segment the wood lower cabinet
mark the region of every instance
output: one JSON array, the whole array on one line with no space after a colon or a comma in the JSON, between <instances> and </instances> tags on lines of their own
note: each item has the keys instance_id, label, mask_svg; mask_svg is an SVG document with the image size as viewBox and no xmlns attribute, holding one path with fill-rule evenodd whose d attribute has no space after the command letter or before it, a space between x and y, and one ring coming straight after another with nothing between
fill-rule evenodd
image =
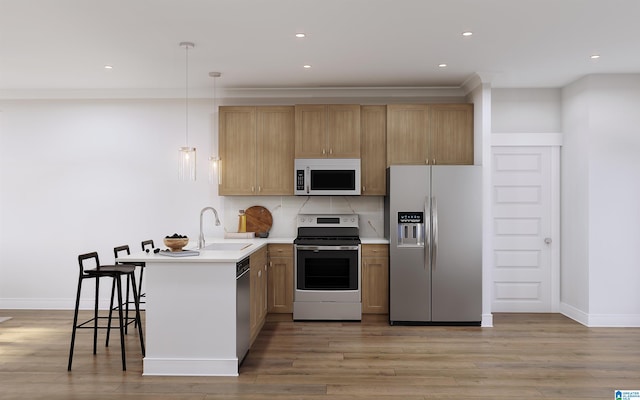
<instances>
[{"instance_id":1,"label":"wood lower cabinet","mask_svg":"<svg viewBox=\"0 0 640 400\"><path fill-rule=\"evenodd\" d=\"M295 158L360 158L360 105L295 105Z\"/></svg>"},{"instance_id":2,"label":"wood lower cabinet","mask_svg":"<svg viewBox=\"0 0 640 400\"><path fill-rule=\"evenodd\" d=\"M366 196L371 195L386 195L386 150L387 146L386 141L386 105L361 106L361 194Z\"/></svg>"},{"instance_id":3,"label":"wood lower cabinet","mask_svg":"<svg viewBox=\"0 0 640 400\"><path fill-rule=\"evenodd\" d=\"M389 254L388 245L384 244L374 244L370 245L362 245L362 313L367 314L387 314L388 310L389 300L388 296L389 292Z\"/></svg>"},{"instance_id":4,"label":"wood lower cabinet","mask_svg":"<svg viewBox=\"0 0 640 400\"><path fill-rule=\"evenodd\" d=\"M220 168L219 195L293 195L294 135L295 110L293 106L266 106L262 107L246 106L220 106L219 130Z\"/></svg>"},{"instance_id":5,"label":"wood lower cabinet","mask_svg":"<svg viewBox=\"0 0 640 400\"><path fill-rule=\"evenodd\" d=\"M265 247L250 255L250 345L254 342L265 322L267 311L267 282L268 278L267 269L267 248Z\"/></svg>"},{"instance_id":6,"label":"wood lower cabinet","mask_svg":"<svg viewBox=\"0 0 640 400\"><path fill-rule=\"evenodd\" d=\"M444 165L457 164L473 164L474 160L473 147L473 104L412 104L408 105L387 105L387 165L398 165L407 164L411 165L440 164Z\"/></svg>"},{"instance_id":7,"label":"wood lower cabinet","mask_svg":"<svg viewBox=\"0 0 640 400\"><path fill-rule=\"evenodd\" d=\"M293 313L294 269L293 244L268 244L269 264L267 295L268 306L267 311L270 313Z\"/></svg>"}]
</instances>

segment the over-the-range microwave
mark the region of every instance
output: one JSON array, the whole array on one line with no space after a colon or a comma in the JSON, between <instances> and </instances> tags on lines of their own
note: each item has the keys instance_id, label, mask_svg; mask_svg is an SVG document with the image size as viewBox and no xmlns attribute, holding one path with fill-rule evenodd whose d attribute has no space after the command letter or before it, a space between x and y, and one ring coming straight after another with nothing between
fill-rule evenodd
<instances>
[{"instance_id":1,"label":"over-the-range microwave","mask_svg":"<svg viewBox=\"0 0 640 400\"><path fill-rule=\"evenodd\" d=\"M361 168L360 159L328 159L295 159L294 182L295 195L361 195Z\"/></svg>"}]
</instances>

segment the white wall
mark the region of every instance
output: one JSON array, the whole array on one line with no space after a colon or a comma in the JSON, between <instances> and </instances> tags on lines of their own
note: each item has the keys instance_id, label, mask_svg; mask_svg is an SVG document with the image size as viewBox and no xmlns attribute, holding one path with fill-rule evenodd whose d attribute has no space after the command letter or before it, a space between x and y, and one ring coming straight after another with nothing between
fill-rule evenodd
<instances>
[{"instance_id":1,"label":"white wall","mask_svg":"<svg viewBox=\"0 0 640 400\"><path fill-rule=\"evenodd\" d=\"M615 325L640 326L640 267L640 151L640 75L592 75L572 84L563 91L564 123L565 139L563 151L563 272L562 301L566 303L568 312L573 312L589 326Z\"/></svg>"},{"instance_id":2,"label":"white wall","mask_svg":"<svg viewBox=\"0 0 640 400\"><path fill-rule=\"evenodd\" d=\"M189 143L198 149L198 180L194 183L177 181L177 149L185 144L185 116L184 99L94 99L0 100L0 308L73 309L78 274L77 255L97 250L103 263L113 262L113 247L126 244L136 251L144 239L154 239L157 246L162 246L162 236L174 233L186 234L195 240L198 236L200 209L211 205L219 211L223 226L215 227L209 213L204 225L206 237L222 237L224 230L237 230L237 210L252 205L263 205L275 211L272 236L295 237L294 215L300 212L356 212L362 216L362 236L383 237L382 197L308 199L303 197L246 198L218 197L217 186L208 183L207 164L215 140L213 132L213 101L209 99L191 99L189 103ZM219 100L217 104L272 104L327 103L385 104L395 102L464 102L461 89L399 90L396 96L388 91L348 90L320 90L315 95L294 90L237 92L234 97ZM90 306L91 290L83 291L83 306ZM101 297L105 305L109 294L104 290Z\"/></svg>"},{"instance_id":3,"label":"white wall","mask_svg":"<svg viewBox=\"0 0 640 400\"><path fill-rule=\"evenodd\" d=\"M562 120L561 89L524 89L493 89L491 93L492 106L491 111L491 127L492 133L554 133L561 132Z\"/></svg>"},{"instance_id":4,"label":"white wall","mask_svg":"<svg viewBox=\"0 0 640 400\"><path fill-rule=\"evenodd\" d=\"M0 308L72 308L78 277L77 254L98 250L103 264L113 262L113 246L128 244L134 250L138 250L142 239L153 239L160 245L163 236L177 232L197 238L199 210L204 206L216 205L215 187L207 183L206 166L210 145L211 102L205 101L190 101L190 144L198 148L198 182L186 183L177 181L177 147L184 145L185 120L184 101L95 100L23 101L0 101L0 288ZM92 293L88 289L85 298L89 299ZM208 233L215 234L216 230L209 228Z\"/></svg>"}]
</instances>

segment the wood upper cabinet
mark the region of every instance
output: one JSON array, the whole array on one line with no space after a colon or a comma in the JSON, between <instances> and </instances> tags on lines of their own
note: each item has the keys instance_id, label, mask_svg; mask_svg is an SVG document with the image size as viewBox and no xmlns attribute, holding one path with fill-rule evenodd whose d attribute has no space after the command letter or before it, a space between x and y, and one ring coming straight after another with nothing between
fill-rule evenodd
<instances>
[{"instance_id":1,"label":"wood upper cabinet","mask_svg":"<svg viewBox=\"0 0 640 400\"><path fill-rule=\"evenodd\" d=\"M361 182L362 186L361 191L361 195L386 195L386 168L387 164L386 159L386 123L387 113L386 106L382 105L361 106Z\"/></svg>"},{"instance_id":2,"label":"wood upper cabinet","mask_svg":"<svg viewBox=\"0 0 640 400\"><path fill-rule=\"evenodd\" d=\"M432 164L459 165L472 165L474 162L474 143L473 120L473 104L433 104L429 106L429 122L432 153Z\"/></svg>"},{"instance_id":3,"label":"wood upper cabinet","mask_svg":"<svg viewBox=\"0 0 640 400\"><path fill-rule=\"evenodd\" d=\"M406 105L397 105L387 105L387 165L416 164L427 164L429 147L429 139L428 110L427 105L414 104Z\"/></svg>"},{"instance_id":4,"label":"wood upper cabinet","mask_svg":"<svg viewBox=\"0 0 640 400\"><path fill-rule=\"evenodd\" d=\"M373 314L387 314L389 301L388 297L389 289L389 254L388 245L384 244L377 244L375 245L362 245L362 312Z\"/></svg>"},{"instance_id":5,"label":"wood upper cabinet","mask_svg":"<svg viewBox=\"0 0 640 400\"><path fill-rule=\"evenodd\" d=\"M268 302L268 313L293 313L294 277L294 269L293 244L269 244L268 249L269 263L267 296Z\"/></svg>"},{"instance_id":6,"label":"wood upper cabinet","mask_svg":"<svg viewBox=\"0 0 640 400\"><path fill-rule=\"evenodd\" d=\"M473 104L413 104L409 105L387 105L387 165L408 164L473 164Z\"/></svg>"},{"instance_id":7,"label":"wood upper cabinet","mask_svg":"<svg viewBox=\"0 0 640 400\"><path fill-rule=\"evenodd\" d=\"M263 326L266 318L267 310L267 248L266 247L257 251L250 256L250 343L253 343Z\"/></svg>"},{"instance_id":8,"label":"wood upper cabinet","mask_svg":"<svg viewBox=\"0 0 640 400\"><path fill-rule=\"evenodd\" d=\"M360 158L360 105L295 105L295 158Z\"/></svg>"},{"instance_id":9,"label":"wood upper cabinet","mask_svg":"<svg viewBox=\"0 0 640 400\"><path fill-rule=\"evenodd\" d=\"M294 133L295 109L291 106L281 107L259 107L257 114L257 195L293 195L294 175Z\"/></svg>"},{"instance_id":10,"label":"wood upper cabinet","mask_svg":"<svg viewBox=\"0 0 640 400\"><path fill-rule=\"evenodd\" d=\"M219 195L253 195L256 182L256 107L219 107L219 153L221 161L219 167Z\"/></svg>"},{"instance_id":11,"label":"wood upper cabinet","mask_svg":"<svg viewBox=\"0 0 640 400\"><path fill-rule=\"evenodd\" d=\"M219 195L293 195L293 167L295 110L293 106L257 107L247 106L226 106L219 109L219 144L221 163Z\"/></svg>"}]
</instances>

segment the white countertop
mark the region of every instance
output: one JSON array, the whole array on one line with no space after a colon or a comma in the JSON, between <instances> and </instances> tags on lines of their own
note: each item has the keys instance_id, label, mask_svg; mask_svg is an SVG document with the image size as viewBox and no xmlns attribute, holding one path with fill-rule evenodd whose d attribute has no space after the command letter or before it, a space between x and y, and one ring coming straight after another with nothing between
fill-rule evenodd
<instances>
[{"instance_id":1,"label":"white countertop","mask_svg":"<svg viewBox=\"0 0 640 400\"><path fill-rule=\"evenodd\" d=\"M161 263L190 262L217 262L222 263L235 262L249 256L256 251L268 244L293 244L294 237L284 237L282 238L265 238L241 239L206 238L205 243L205 247L212 244L219 243L229 243L248 244L248 246L238 250L198 250L200 254L196 256L172 257L159 254L140 252L134 253L128 256L122 256L118 258L119 261L140 262L157 262ZM388 240L383 238L361 238L362 244L388 244ZM191 241L184 249L191 250L197 249L197 241Z\"/></svg>"}]
</instances>

